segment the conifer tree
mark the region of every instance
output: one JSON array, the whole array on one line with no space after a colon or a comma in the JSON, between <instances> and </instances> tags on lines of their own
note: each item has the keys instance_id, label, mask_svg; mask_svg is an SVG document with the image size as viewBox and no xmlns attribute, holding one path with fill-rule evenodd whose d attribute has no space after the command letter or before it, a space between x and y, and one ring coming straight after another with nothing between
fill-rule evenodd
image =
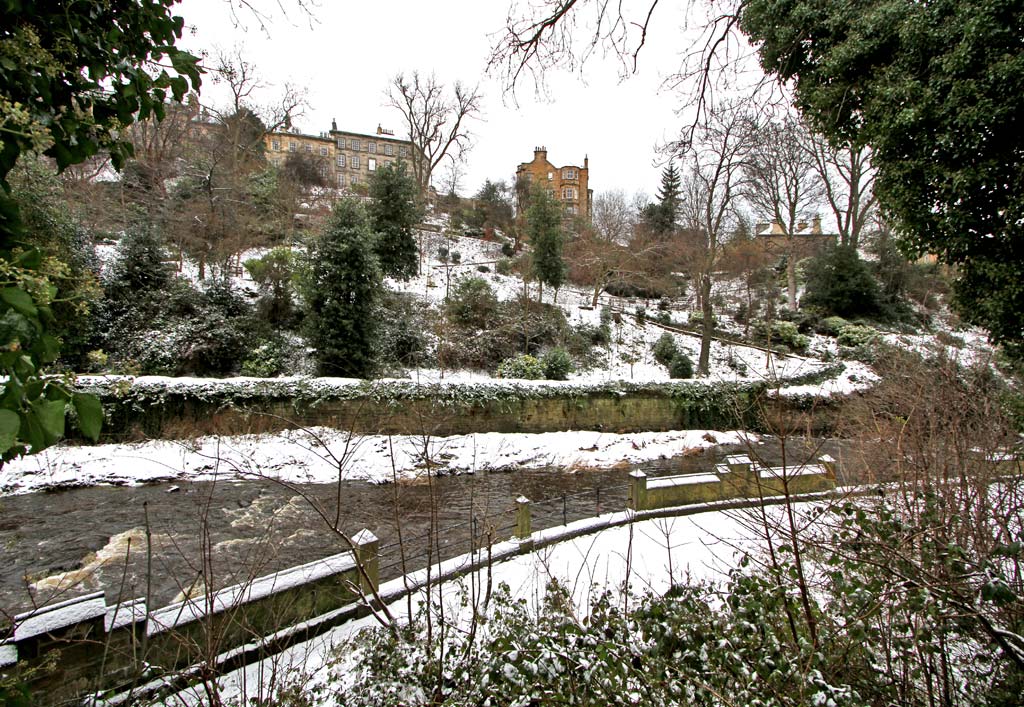
<instances>
[{"instance_id":1,"label":"conifer tree","mask_svg":"<svg viewBox=\"0 0 1024 707\"><path fill-rule=\"evenodd\" d=\"M557 290L566 280L567 268L562 256L564 240L561 207L545 190L537 189L532 195L530 204L525 214L528 237L532 246L532 264L534 272L541 285L547 284Z\"/></svg>"},{"instance_id":2,"label":"conifer tree","mask_svg":"<svg viewBox=\"0 0 1024 707\"><path fill-rule=\"evenodd\" d=\"M670 162L662 172L661 185L657 194L658 202L654 204L649 205L645 211L645 219L654 233L663 237L671 236L676 227L680 206L681 177L674 164Z\"/></svg>"},{"instance_id":3,"label":"conifer tree","mask_svg":"<svg viewBox=\"0 0 1024 707\"><path fill-rule=\"evenodd\" d=\"M381 275L377 259L372 248L372 236L367 215L361 204L353 199L343 199L337 203L323 231L310 246L304 282L308 332L311 344L315 347L321 375L368 378L374 367L374 345L376 341L377 325L373 312L382 290Z\"/></svg>"},{"instance_id":4,"label":"conifer tree","mask_svg":"<svg viewBox=\"0 0 1024 707\"><path fill-rule=\"evenodd\" d=\"M404 162L387 163L377 169L369 184L372 199L369 209L371 231L375 233L374 250L384 275L406 280L416 275L418 266L418 252L412 230L422 217L417 201L418 190L414 178L408 173Z\"/></svg>"}]
</instances>

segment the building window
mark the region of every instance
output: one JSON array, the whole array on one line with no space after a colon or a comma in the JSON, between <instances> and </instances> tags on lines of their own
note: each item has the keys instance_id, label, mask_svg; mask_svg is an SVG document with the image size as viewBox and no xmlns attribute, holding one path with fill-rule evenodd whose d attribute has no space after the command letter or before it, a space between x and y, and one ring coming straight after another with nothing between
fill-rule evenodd
<instances>
[{"instance_id":1,"label":"building window","mask_svg":"<svg viewBox=\"0 0 1024 707\"><path fill-rule=\"evenodd\" d=\"M359 151L360 149L360 141L357 139L352 139L350 142L351 149L355 151Z\"/></svg>"},{"instance_id":2,"label":"building window","mask_svg":"<svg viewBox=\"0 0 1024 707\"><path fill-rule=\"evenodd\" d=\"M577 199L578 192L576 188L572 187L563 187L562 192L562 196L563 200L573 200Z\"/></svg>"},{"instance_id":3,"label":"building window","mask_svg":"<svg viewBox=\"0 0 1024 707\"><path fill-rule=\"evenodd\" d=\"M387 156L393 156L394 152L393 147L391 144L385 143L384 146L384 154Z\"/></svg>"},{"instance_id":4,"label":"building window","mask_svg":"<svg viewBox=\"0 0 1024 707\"><path fill-rule=\"evenodd\" d=\"M372 142L369 142L367 146L367 150L369 153L376 154L376 143Z\"/></svg>"},{"instance_id":5,"label":"building window","mask_svg":"<svg viewBox=\"0 0 1024 707\"><path fill-rule=\"evenodd\" d=\"M289 152L297 152L298 150L298 144L295 140L290 140L288 146Z\"/></svg>"},{"instance_id":6,"label":"building window","mask_svg":"<svg viewBox=\"0 0 1024 707\"><path fill-rule=\"evenodd\" d=\"M345 184L345 175L343 174L338 174L337 179L338 187L340 188L344 188Z\"/></svg>"},{"instance_id":7,"label":"building window","mask_svg":"<svg viewBox=\"0 0 1024 707\"><path fill-rule=\"evenodd\" d=\"M353 175L351 177L350 183L352 187L354 187L358 184L358 180L357 176Z\"/></svg>"},{"instance_id":8,"label":"building window","mask_svg":"<svg viewBox=\"0 0 1024 707\"><path fill-rule=\"evenodd\" d=\"M553 179L553 172L549 171L547 174L547 178L549 181Z\"/></svg>"},{"instance_id":9,"label":"building window","mask_svg":"<svg viewBox=\"0 0 1024 707\"><path fill-rule=\"evenodd\" d=\"M312 145L308 144L304 144L304 151L307 153L312 153Z\"/></svg>"},{"instance_id":10,"label":"building window","mask_svg":"<svg viewBox=\"0 0 1024 707\"><path fill-rule=\"evenodd\" d=\"M281 142L278 140L275 140L271 141L271 149L275 151L280 151L281 149Z\"/></svg>"},{"instance_id":11,"label":"building window","mask_svg":"<svg viewBox=\"0 0 1024 707\"><path fill-rule=\"evenodd\" d=\"M563 168L563 179L570 180L577 180L578 176L577 170L574 168Z\"/></svg>"},{"instance_id":12,"label":"building window","mask_svg":"<svg viewBox=\"0 0 1024 707\"><path fill-rule=\"evenodd\" d=\"M399 149L399 156L402 157L407 157L408 155L408 150L406 146L400 146Z\"/></svg>"},{"instance_id":13,"label":"building window","mask_svg":"<svg viewBox=\"0 0 1024 707\"><path fill-rule=\"evenodd\" d=\"M338 149L344 149L345 147L345 139L343 138L337 138L336 144Z\"/></svg>"},{"instance_id":14,"label":"building window","mask_svg":"<svg viewBox=\"0 0 1024 707\"><path fill-rule=\"evenodd\" d=\"M569 205L566 209L567 213L571 214L572 215L576 215L578 212L577 207L574 205Z\"/></svg>"},{"instance_id":15,"label":"building window","mask_svg":"<svg viewBox=\"0 0 1024 707\"><path fill-rule=\"evenodd\" d=\"M554 190L550 189L546 189L546 193L549 198L554 198Z\"/></svg>"},{"instance_id":16,"label":"building window","mask_svg":"<svg viewBox=\"0 0 1024 707\"><path fill-rule=\"evenodd\" d=\"M321 146L319 149L319 154L322 156L328 156L328 148L325 146Z\"/></svg>"},{"instance_id":17,"label":"building window","mask_svg":"<svg viewBox=\"0 0 1024 707\"><path fill-rule=\"evenodd\" d=\"M328 166L324 163L320 163L317 167L319 176L323 178L326 178L328 170Z\"/></svg>"},{"instance_id":18,"label":"building window","mask_svg":"<svg viewBox=\"0 0 1024 707\"><path fill-rule=\"evenodd\" d=\"M358 155L353 155L351 158L351 169L360 169L360 159Z\"/></svg>"},{"instance_id":19,"label":"building window","mask_svg":"<svg viewBox=\"0 0 1024 707\"><path fill-rule=\"evenodd\" d=\"M336 156L336 164L338 168L344 168L346 165L346 158L344 154L340 154Z\"/></svg>"},{"instance_id":20,"label":"building window","mask_svg":"<svg viewBox=\"0 0 1024 707\"><path fill-rule=\"evenodd\" d=\"M367 163L367 169L372 172L376 170L376 158L368 158Z\"/></svg>"}]
</instances>

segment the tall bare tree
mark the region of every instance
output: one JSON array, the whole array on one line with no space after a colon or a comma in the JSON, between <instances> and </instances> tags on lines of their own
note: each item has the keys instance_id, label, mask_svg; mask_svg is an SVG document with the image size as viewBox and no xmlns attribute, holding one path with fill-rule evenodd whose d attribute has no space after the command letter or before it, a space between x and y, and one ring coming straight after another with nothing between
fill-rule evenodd
<instances>
[{"instance_id":1,"label":"tall bare tree","mask_svg":"<svg viewBox=\"0 0 1024 707\"><path fill-rule=\"evenodd\" d=\"M456 81L450 91L432 75L425 77L414 71L410 76L399 74L393 78L387 92L388 104L400 111L404 119L413 148L410 158L413 174L420 186L421 194L425 194L434 171L446 160L461 162L473 143L467 123L481 116L482 96L477 87L469 87Z\"/></svg>"},{"instance_id":2,"label":"tall bare tree","mask_svg":"<svg viewBox=\"0 0 1024 707\"><path fill-rule=\"evenodd\" d=\"M714 327L712 293L714 277L725 251L725 244L739 222L738 205L746 187L746 170L754 122L738 103L726 102L709 111L706 119L693 130L691 139L675 146L683 158L685 167L683 186L681 217L684 238L690 243L689 256L692 271L696 274L696 287L702 315L702 334L697 374L709 374L710 349Z\"/></svg>"},{"instance_id":3,"label":"tall bare tree","mask_svg":"<svg viewBox=\"0 0 1024 707\"><path fill-rule=\"evenodd\" d=\"M177 187L179 205L177 222L172 225L172 234L180 249L189 250L199 263L200 277L205 277L208 261L224 267L242 248L274 242L292 218L294 207L285 205L286 212L269 213L277 199L253 197L258 192L274 191L268 175L257 177L267 169L264 153L264 134L287 127L306 105L304 92L287 84L273 102L261 105L257 100L269 87L261 80L255 67L236 50L217 55L211 69L215 83L224 83L230 96L226 105L204 108L195 127L194 143Z\"/></svg>"},{"instance_id":4,"label":"tall bare tree","mask_svg":"<svg viewBox=\"0 0 1024 707\"><path fill-rule=\"evenodd\" d=\"M790 115L779 121L770 121L758 127L751 141L751 150L746 163L746 196L759 217L768 218L785 232L785 254L787 258L787 300L790 309L797 309L796 259L796 234L799 224L806 220L807 212L819 205L823 192L814 156L805 148L812 136L802 122Z\"/></svg>"},{"instance_id":5,"label":"tall bare tree","mask_svg":"<svg viewBox=\"0 0 1024 707\"><path fill-rule=\"evenodd\" d=\"M822 185L824 198L837 222L841 245L857 248L864 229L873 219L877 203L873 189L875 170L871 163L871 151L867 146L834 148L820 135L808 135L806 148Z\"/></svg>"}]
</instances>

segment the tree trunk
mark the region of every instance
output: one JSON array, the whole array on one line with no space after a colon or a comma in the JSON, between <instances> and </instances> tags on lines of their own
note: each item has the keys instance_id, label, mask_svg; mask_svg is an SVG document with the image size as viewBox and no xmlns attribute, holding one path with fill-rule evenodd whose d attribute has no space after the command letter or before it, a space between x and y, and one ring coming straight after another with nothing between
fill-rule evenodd
<instances>
[{"instance_id":1,"label":"tree trunk","mask_svg":"<svg viewBox=\"0 0 1024 707\"><path fill-rule=\"evenodd\" d=\"M601 283L597 282L594 287L593 294L591 302L591 307L596 309L599 303L599 297L601 290Z\"/></svg>"},{"instance_id":2,"label":"tree trunk","mask_svg":"<svg viewBox=\"0 0 1024 707\"><path fill-rule=\"evenodd\" d=\"M787 257L787 294L788 306L790 310L797 310L797 301L796 260L792 239L790 238Z\"/></svg>"},{"instance_id":3,"label":"tree trunk","mask_svg":"<svg viewBox=\"0 0 1024 707\"><path fill-rule=\"evenodd\" d=\"M709 272L701 275L698 293L701 299L701 307L703 322L697 374L701 376L709 375L709 362L713 328L711 295L712 279Z\"/></svg>"}]
</instances>

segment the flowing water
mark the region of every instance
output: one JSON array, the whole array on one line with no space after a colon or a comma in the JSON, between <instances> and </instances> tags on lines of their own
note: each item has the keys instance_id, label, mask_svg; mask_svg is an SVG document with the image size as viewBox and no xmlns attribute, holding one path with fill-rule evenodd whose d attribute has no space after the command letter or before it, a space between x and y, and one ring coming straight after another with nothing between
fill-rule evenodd
<instances>
[{"instance_id":1,"label":"flowing water","mask_svg":"<svg viewBox=\"0 0 1024 707\"><path fill-rule=\"evenodd\" d=\"M151 607L164 606L184 592L199 592L209 583L218 588L343 551L349 547L332 527L350 535L366 527L379 536L381 547L381 579L401 575L403 558L409 571L425 566L428 560L456 556L488 541L509 538L514 527L514 500L521 494L534 501L532 512L534 530L626 507L628 473L637 467L652 476L707 471L726 454L743 451L719 446L698 455L612 469L572 473L558 468L452 476L394 484L354 482L326 485L284 485L268 481L175 482L126 487L99 486L0 498L0 542L4 565L0 578L0 620L36 605L61 600L89 591L104 590L108 601L149 596ZM770 440L756 451L768 463L779 464L779 446ZM835 443L827 443L819 449L838 456Z\"/></svg>"}]
</instances>

